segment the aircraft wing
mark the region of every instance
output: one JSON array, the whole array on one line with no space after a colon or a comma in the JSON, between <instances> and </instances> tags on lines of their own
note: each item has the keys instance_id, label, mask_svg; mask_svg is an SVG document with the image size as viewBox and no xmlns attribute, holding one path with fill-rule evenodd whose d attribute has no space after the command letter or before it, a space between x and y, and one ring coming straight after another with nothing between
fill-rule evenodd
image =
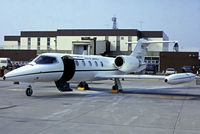
<instances>
[{"instance_id":1,"label":"aircraft wing","mask_svg":"<svg viewBox=\"0 0 200 134\"><path fill-rule=\"evenodd\" d=\"M163 80L169 84L175 84L189 82L193 80L198 78L195 74L189 73L179 73L177 74L173 74L168 76L160 75L97 75L96 78L103 79L107 79L116 78L121 79L119 78L130 79L159 79Z\"/></svg>"},{"instance_id":2,"label":"aircraft wing","mask_svg":"<svg viewBox=\"0 0 200 134\"><path fill-rule=\"evenodd\" d=\"M97 75L96 78L106 79L117 78L132 79L164 79L167 77L163 75Z\"/></svg>"}]
</instances>

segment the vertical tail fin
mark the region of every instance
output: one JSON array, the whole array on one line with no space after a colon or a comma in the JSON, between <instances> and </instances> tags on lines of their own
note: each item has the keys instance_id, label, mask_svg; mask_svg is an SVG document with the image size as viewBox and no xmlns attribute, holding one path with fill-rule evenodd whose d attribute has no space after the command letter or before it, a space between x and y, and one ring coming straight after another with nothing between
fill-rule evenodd
<instances>
[{"instance_id":1,"label":"vertical tail fin","mask_svg":"<svg viewBox=\"0 0 200 134\"><path fill-rule=\"evenodd\" d=\"M132 53L131 52L130 56L134 56L135 57L144 59L145 56L147 51L147 47L151 44L162 43L173 43L177 44L179 42L177 41L150 41L143 39L139 39L137 42L137 44L134 49Z\"/></svg>"},{"instance_id":2,"label":"vertical tail fin","mask_svg":"<svg viewBox=\"0 0 200 134\"><path fill-rule=\"evenodd\" d=\"M130 55L131 56L135 57L139 59L142 59L143 60L146 54L148 45L149 45L148 41L144 39L139 39L141 40L138 40L137 44L134 49Z\"/></svg>"}]
</instances>

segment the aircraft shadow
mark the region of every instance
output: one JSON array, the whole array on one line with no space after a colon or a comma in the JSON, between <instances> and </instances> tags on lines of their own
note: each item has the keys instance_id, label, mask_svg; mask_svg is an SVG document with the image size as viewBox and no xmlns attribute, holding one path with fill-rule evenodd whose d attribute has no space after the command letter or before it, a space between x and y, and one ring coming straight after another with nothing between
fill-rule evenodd
<instances>
[{"instance_id":1,"label":"aircraft shadow","mask_svg":"<svg viewBox=\"0 0 200 134\"><path fill-rule=\"evenodd\" d=\"M200 100L200 94L198 94L190 93L190 90L195 89L199 89L200 91L200 88L198 87L174 87L170 88L157 88L153 89L149 88L150 89L146 88L145 89L141 88L126 88L122 90L124 91L120 93L123 94L130 94L134 95L135 94L139 95L156 96L162 96L160 97L165 96L165 97L167 96L171 99L176 99L176 97L180 97L179 98L180 101L180 98L185 99L186 97L190 99L188 100ZM97 91L108 91L108 89L96 88L92 88L92 90Z\"/></svg>"},{"instance_id":2,"label":"aircraft shadow","mask_svg":"<svg viewBox=\"0 0 200 134\"><path fill-rule=\"evenodd\" d=\"M78 98L87 97L91 97L93 96L88 96L88 94L83 94L75 93L69 92L71 93L66 92L62 92L64 93L58 91L58 93L53 92L55 93L53 94L54 93L49 94L48 92L48 94L36 95L31 96L32 98L39 99L52 99L63 98L67 98L65 97L70 98Z\"/></svg>"},{"instance_id":3,"label":"aircraft shadow","mask_svg":"<svg viewBox=\"0 0 200 134\"><path fill-rule=\"evenodd\" d=\"M154 89L148 88L126 88L122 90L124 91L118 94L131 95L143 95L151 97L152 96L157 96L157 97L162 99L162 97L166 98L166 95L169 99L173 99L176 100L178 96L178 100L179 100L183 99L184 101L187 97L187 100L200 100L200 94L198 94L190 93L190 90L195 89L200 89L199 87L172 87L168 88L156 88ZM49 99L64 98L68 97L69 98L78 98L91 97L102 96L103 93L107 93L104 95L110 94L114 94L112 93L108 93L109 89L107 88L95 88L91 87L91 89L86 92L85 91L77 92L63 92L63 93L58 91L58 93L52 92L46 93L42 93L42 95L36 95L32 96L32 98L39 99ZM91 95L90 91L98 91L98 93L92 93ZM73 89L77 87L76 86L72 86ZM116 92L115 95L117 95Z\"/></svg>"}]
</instances>

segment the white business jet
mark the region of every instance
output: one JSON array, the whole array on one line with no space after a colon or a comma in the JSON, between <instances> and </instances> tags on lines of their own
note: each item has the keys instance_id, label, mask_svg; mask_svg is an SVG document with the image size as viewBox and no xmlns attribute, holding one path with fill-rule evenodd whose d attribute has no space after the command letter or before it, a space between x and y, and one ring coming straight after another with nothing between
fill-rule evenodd
<instances>
[{"instance_id":1,"label":"white business jet","mask_svg":"<svg viewBox=\"0 0 200 134\"><path fill-rule=\"evenodd\" d=\"M129 75L129 73L134 72L139 72L145 69L146 65L144 62L144 57L147 51L147 47L151 44L156 43L178 43L175 41L148 41L144 39L137 40L137 44L133 51L129 56L123 55L118 56L115 58L107 57L92 55L77 55L67 54L49 53L45 53L40 55L27 65L14 70L6 74L2 79L9 81L15 81L32 83L37 82L46 82L55 81L56 86L58 90L63 92L66 91L71 91L69 83L72 81L76 81L80 82L79 87L88 88L86 81L100 80L107 79L114 79L114 84L112 89L117 91L122 90L122 87L120 81L121 78L142 79L163 79L166 83L173 84L188 82L194 80L196 76L194 74L190 73L175 74L168 76L143 75ZM31 96L33 92L31 83L26 90L26 95Z\"/></svg>"}]
</instances>

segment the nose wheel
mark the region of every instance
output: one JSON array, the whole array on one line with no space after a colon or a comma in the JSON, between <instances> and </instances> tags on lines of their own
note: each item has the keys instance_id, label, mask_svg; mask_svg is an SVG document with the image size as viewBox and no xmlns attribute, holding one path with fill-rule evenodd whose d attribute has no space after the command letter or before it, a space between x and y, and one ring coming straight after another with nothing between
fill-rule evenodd
<instances>
[{"instance_id":1,"label":"nose wheel","mask_svg":"<svg viewBox=\"0 0 200 134\"><path fill-rule=\"evenodd\" d=\"M33 93L32 87L30 85L26 90L26 94L27 96L31 96Z\"/></svg>"}]
</instances>

